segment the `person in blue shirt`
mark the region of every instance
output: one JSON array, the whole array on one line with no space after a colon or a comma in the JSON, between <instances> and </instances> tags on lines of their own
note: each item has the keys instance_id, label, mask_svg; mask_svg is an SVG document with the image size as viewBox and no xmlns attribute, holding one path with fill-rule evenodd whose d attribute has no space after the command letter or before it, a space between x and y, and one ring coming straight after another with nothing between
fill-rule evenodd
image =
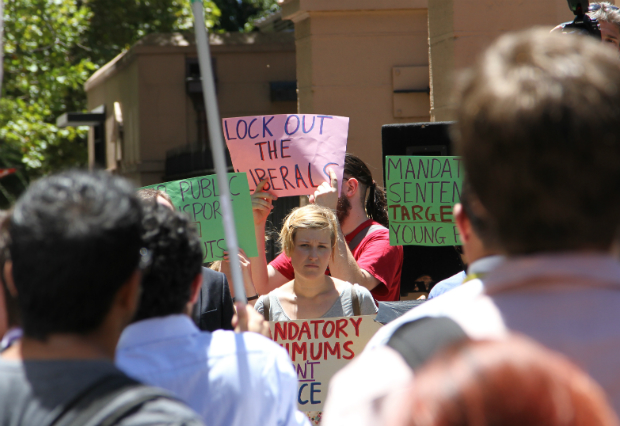
<instances>
[{"instance_id":1,"label":"person in blue shirt","mask_svg":"<svg viewBox=\"0 0 620 426\"><path fill-rule=\"evenodd\" d=\"M190 317L193 306L199 296L202 283L201 269L202 255L201 243L197 233L186 215L156 203L145 204L143 244L152 254L152 265L143 278L140 306L133 322L122 333L116 352L116 365L130 376L173 393L201 415L205 422L211 426L225 426L280 425L284 426L307 425L309 420L297 409L297 377L287 352L269 339L256 333L237 333L225 330L211 332L199 330ZM247 314L254 325L250 327L269 335L268 324L248 305ZM243 306L238 304L239 315L243 312ZM243 322L235 317L233 323Z\"/></svg>"},{"instance_id":2,"label":"person in blue shirt","mask_svg":"<svg viewBox=\"0 0 620 426\"><path fill-rule=\"evenodd\" d=\"M463 283L467 275L466 271L464 270L452 276L441 281L434 285L429 293L428 298L429 300L439 296L457 287Z\"/></svg>"}]
</instances>

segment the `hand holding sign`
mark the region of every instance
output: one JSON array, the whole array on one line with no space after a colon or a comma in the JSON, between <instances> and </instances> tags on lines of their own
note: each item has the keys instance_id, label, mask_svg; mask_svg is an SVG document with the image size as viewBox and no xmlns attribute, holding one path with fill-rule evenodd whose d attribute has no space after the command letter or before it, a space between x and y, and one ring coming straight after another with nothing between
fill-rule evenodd
<instances>
[{"instance_id":1,"label":"hand holding sign","mask_svg":"<svg viewBox=\"0 0 620 426\"><path fill-rule=\"evenodd\" d=\"M223 215L217 179L214 175L191 178L148 186L143 188L154 188L166 192L171 198L175 208L189 215L191 221L195 224L203 245L203 263L222 259L224 251L228 249L224 236ZM234 219L239 237L238 242L250 257L257 256L256 240L252 223L250 194L245 175L230 173L228 177L234 211Z\"/></svg>"},{"instance_id":2,"label":"hand holding sign","mask_svg":"<svg viewBox=\"0 0 620 426\"><path fill-rule=\"evenodd\" d=\"M263 190L271 192L280 196L311 195L321 183L329 179L327 168L334 167L338 178L342 178L348 131L349 118L324 115L300 114L284 115L240 117L223 119L224 133L234 167L239 172L246 172L250 189L258 188L260 181L267 180L267 184L263 185Z\"/></svg>"},{"instance_id":3,"label":"hand holding sign","mask_svg":"<svg viewBox=\"0 0 620 426\"><path fill-rule=\"evenodd\" d=\"M248 297L254 297L258 294L254 286L251 271L251 263L244 250L240 248L238 254L246 295ZM230 288L232 297L235 297L233 282L230 265L229 253L225 251L220 271L226 275ZM253 307L256 302L255 300L249 302Z\"/></svg>"},{"instance_id":4,"label":"hand holding sign","mask_svg":"<svg viewBox=\"0 0 620 426\"><path fill-rule=\"evenodd\" d=\"M271 334L269 322L265 321L262 315L259 314L252 306L237 302L235 305L237 312L233 317L232 321L232 325L236 333L247 332L254 332L262 335L270 339L271 339Z\"/></svg>"},{"instance_id":5,"label":"hand holding sign","mask_svg":"<svg viewBox=\"0 0 620 426\"><path fill-rule=\"evenodd\" d=\"M255 225L264 225L270 212L273 208L272 201L278 199L277 195L265 191L264 189L268 183L267 179L260 182L255 191L251 196L252 205L254 221Z\"/></svg>"},{"instance_id":6,"label":"hand holding sign","mask_svg":"<svg viewBox=\"0 0 620 426\"><path fill-rule=\"evenodd\" d=\"M323 182L316 190L313 195L309 196L309 201L318 205L335 210L337 209L339 188L339 183L336 174L332 168L328 168L329 174L330 182Z\"/></svg>"}]
</instances>

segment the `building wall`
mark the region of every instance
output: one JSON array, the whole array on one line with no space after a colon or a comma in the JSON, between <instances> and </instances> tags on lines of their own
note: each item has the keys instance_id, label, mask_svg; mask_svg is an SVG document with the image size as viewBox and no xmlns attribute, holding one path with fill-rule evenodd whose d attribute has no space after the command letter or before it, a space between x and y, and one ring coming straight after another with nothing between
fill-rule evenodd
<instances>
[{"instance_id":1,"label":"building wall","mask_svg":"<svg viewBox=\"0 0 620 426\"><path fill-rule=\"evenodd\" d=\"M117 144L121 144L123 162L128 166L134 166L140 162L139 142L140 138L140 129L138 112L139 108L139 82L138 65L131 57L117 58L106 68L102 68L99 75L106 80L106 84L101 84L90 86L86 84L87 98L87 106L90 111L104 104L106 113L105 127L106 131L107 168L114 171L117 166L115 160L116 156ZM119 102L122 109L125 130L122 143L119 141L118 128L114 115L114 102ZM91 128L89 135L89 166L94 166L94 154L93 129Z\"/></svg>"},{"instance_id":2,"label":"building wall","mask_svg":"<svg viewBox=\"0 0 620 426\"><path fill-rule=\"evenodd\" d=\"M89 110L101 105L106 105L107 168L132 180L137 187L161 182L165 172L166 151L172 149L198 143L197 121L198 116L186 91L186 58L196 58L197 54L193 41L178 34L158 34L148 36L96 72L85 84ZM289 33L267 34L266 33L211 35L211 52L214 60L221 117L294 113L298 110L296 102L270 102L270 81L295 81L295 48L293 35ZM114 102L120 103L123 122L122 142L114 112ZM89 163L92 167L94 163L92 129L89 144ZM117 142L123 146L120 161L115 152Z\"/></svg>"},{"instance_id":3,"label":"building wall","mask_svg":"<svg viewBox=\"0 0 620 426\"><path fill-rule=\"evenodd\" d=\"M172 148L189 143L187 122L189 109L185 89L185 52L171 52L167 50L140 54L137 59L139 74L139 112L140 142L140 170L142 177L141 185L147 185L160 182L165 166L166 151Z\"/></svg>"},{"instance_id":4,"label":"building wall","mask_svg":"<svg viewBox=\"0 0 620 426\"><path fill-rule=\"evenodd\" d=\"M391 123L429 121L430 100L428 93L393 93L399 89L425 89L429 88L428 71L428 36L426 2L406 0L351 1L347 0L285 0L282 4L283 17L294 19L297 51L297 75L299 94L299 112L337 115L350 117L349 137L347 151L358 155L370 166L377 181L382 182L381 125ZM404 74L413 74L421 83L404 83L403 88L397 84Z\"/></svg>"},{"instance_id":5,"label":"building wall","mask_svg":"<svg viewBox=\"0 0 620 426\"><path fill-rule=\"evenodd\" d=\"M430 49L432 114L433 121L449 121L453 119L451 100L454 80L458 72L472 65L474 61L497 37L508 32L538 26L544 26L550 29L562 22L569 21L574 18L565 0L524 0L520 1L498 0L483 2L472 0L434 0L429 2L428 12L429 22L429 45Z\"/></svg>"},{"instance_id":6,"label":"building wall","mask_svg":"<svg viewBox=\"0 0 620 426\"><path fill-rule=\"evenodd\" d=\"M292 50L277 52L228 52L214 51L218 84L218 97L221 117L235 117L239 116L295 113L297 108L297 103L293 101L285 102L271 102L269 82L282 81L296 81L294 45L291 45Z\"/></svg>"}]
</instances>

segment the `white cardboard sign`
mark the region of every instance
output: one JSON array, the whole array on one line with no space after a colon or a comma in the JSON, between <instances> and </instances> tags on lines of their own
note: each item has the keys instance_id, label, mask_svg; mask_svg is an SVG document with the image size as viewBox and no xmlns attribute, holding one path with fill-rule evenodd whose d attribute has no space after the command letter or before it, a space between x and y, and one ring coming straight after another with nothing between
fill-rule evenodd
<instances>
[{"instance_id":1,"label":"white cardboard sign","mask_svg":"<svg viewBox=\"0 0 620 426\"><path fill-rule=\"evenodd\" d=\"M328 384L333 375L351 361L357 354L361 353L367 343L382 325L374 321L375 315L360 316L332 318L323 318L275 322L270 322L270 326L273 340L287 350L297 373L299 383L297 396L298 406L301 411L321 411L327 396Z\"/></svg>"}]
</instances>

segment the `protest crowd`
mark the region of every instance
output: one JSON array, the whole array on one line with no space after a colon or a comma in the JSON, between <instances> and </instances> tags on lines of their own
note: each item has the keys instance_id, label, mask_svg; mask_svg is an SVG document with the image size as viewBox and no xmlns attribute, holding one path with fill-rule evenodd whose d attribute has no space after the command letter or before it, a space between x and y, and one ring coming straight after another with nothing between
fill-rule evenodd
<instances>
[{"instance_id":1,"label":"protest crowd","mask_svg":"<svg viewBox=\"0 0 620 426\"><path fill-rule=\"evenodd\" d=\"M236 300L230 254L220 240L205 242L207 205L184 205L195 192L193 183L174 193L170 184L140 188L105 171L70 170L52 174L31 184L11 209L0 213L0 426L37 425L139 425L290 426L294 425L481 426L511 425L554 426L619 426L620 406L620 288L620 11L608 3L593 3L590 13L601 21L602 39L535 28L500 36L455 83L455 120L449 134L462 161L464 179L449 214L462 244L463 271L440 282L406 312L382 326L373 320L383 307L400 301L403 264L415 263L391 237L390 191L382 188L368 166L352 152L326 161L324 180L309 166L288 165L275 177L256 168L246 179L230 173L231 194L245 197L250 226L240 233L239 261L247 303ZM282 252L269 263L265 251L267 219L290 182L292 191L308 194L308 203L289 212L277 236ZM320 116L320 121L301 124L303 130L327 131L336 118ZM292 143L277 149L282 159L295 148ZM216 262L205 262L205 254L222 252ZM245 136L259 128L248 122ZM242 241L254 231L250 246ZM204 197L208 187L199 182Z\"/></svg>"}]
</instances>

